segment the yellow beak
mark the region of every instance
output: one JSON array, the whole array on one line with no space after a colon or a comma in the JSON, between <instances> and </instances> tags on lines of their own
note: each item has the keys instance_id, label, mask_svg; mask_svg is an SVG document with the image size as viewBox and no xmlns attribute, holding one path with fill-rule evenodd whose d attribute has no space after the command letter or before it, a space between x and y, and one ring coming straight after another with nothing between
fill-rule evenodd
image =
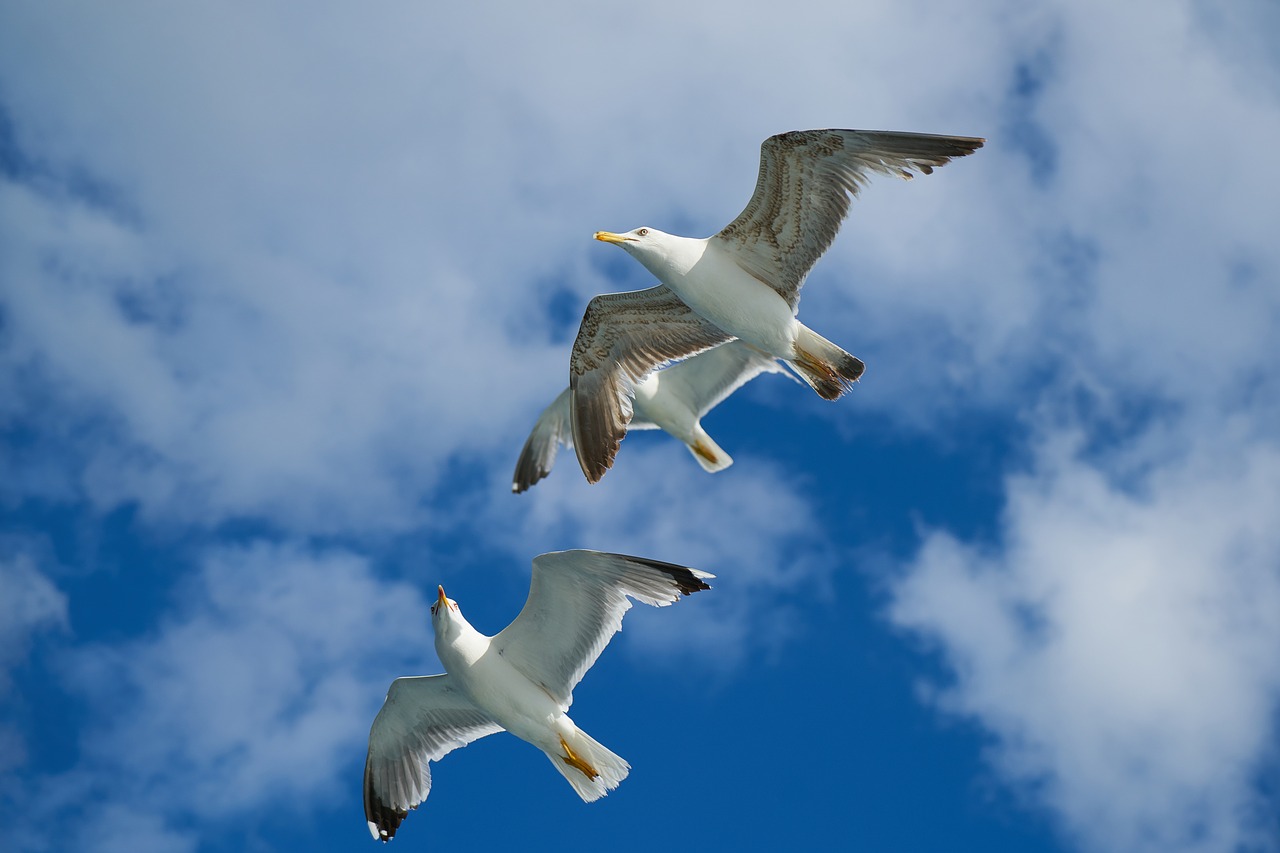
<instances>
[{"instance_id":1,"label":"yellow beak","mask_svg":"<svg viewBox=\"0 0 1280 853\"><path fill-rule=\"evenodd\" d=\"M438 585L438 602L436 602L440 605L446 605L447 603L446 595L442 585Z\"/></svg>"},{"instance_id":2,"label":"yellow beak","mask_svg":"<svg viewBox=\"0 0 1280 853\"><path fill-rule=\"evenodd\" d=\"M597 231L594 235L594 239L605 242L619 244L630 241L631 238L627 236L605 231Z\"/></svg>"}]
</instances>

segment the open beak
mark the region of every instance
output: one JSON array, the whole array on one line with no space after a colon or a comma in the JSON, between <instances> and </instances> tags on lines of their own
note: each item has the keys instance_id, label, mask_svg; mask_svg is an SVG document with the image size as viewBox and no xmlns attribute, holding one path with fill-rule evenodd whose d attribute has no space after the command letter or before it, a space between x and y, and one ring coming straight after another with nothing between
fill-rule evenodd
<instances>
[{"instance_id":1,"label":"open beak","mask_svg":"<svg viewBox=\"0 0 1280 853\"><path fill-rule=\"evenodd\" d=\"M610 243L621 244L632 240L627 236L605 231L597 231L594 235L594 239L601 241Z\"/></svg>"},{"instance_id":2,"label":"open beak","mask_svg":"<svg viewBox=\"0 0 1280 853\"><path fill-rule=\"evenodd\" d=\"M438 585L438 599L437 603L441 606L445 606L447 603L446 595L442 585Z\"/></svg>"}]
</instances>

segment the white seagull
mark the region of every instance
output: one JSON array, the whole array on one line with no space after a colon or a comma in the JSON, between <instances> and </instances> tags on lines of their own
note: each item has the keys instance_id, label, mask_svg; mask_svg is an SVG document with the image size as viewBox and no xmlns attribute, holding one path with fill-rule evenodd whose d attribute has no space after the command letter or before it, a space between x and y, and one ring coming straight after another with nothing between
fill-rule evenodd
<instances>
[{"instance_id":1,"label":"white seagull","mask_svg":"<svg viewBox=\"0 0 1280 853\"><path fill-rule=\"evenodd\" d=\"M529 597L517 618L494 638L477 632L439 586L437 603L431 608L436 650L447 674L395 679L371 728L364 778L364 806L369 828L375 840L390 841L408 812L426 799L432 783L428 764L477 739L504 729L541 749L584 801L594 801L615 788L629 773L630 765L579 729L567 715L574 688L618 630L632 598L653 606L667 606L685 595L710 588L704 581L713 575L677 565L636 557L582 550L542 554L534 559Z\"/></svg>"},{"instance_id":2,"label":"white seagull","mask_svg":"<svg viewBox=\"0 0 1280 853\"><path fill-rule=\"evenodd\" d=\"M799 291L810 269L832 242L854 197L874 172L910 179L914 170L925 174L984 145L980 138L832 129L790 132L770 137L761 145L761 163L755 192L741 214L715 236L700 239L671 235L647 226L626 233L596 232L595 239L620 245L659 279L661 285L646 290L596 296L588 305L572 352L570 376L574 446L587 480L597 482L611 465L634 409L631 400L638 381L656 367L738 338L788 363L822 398L835 400L848 390L865 369L862 362L797 321Z\"/></svg>"},{"instance_id":3,"label":"white seagull","mask_svg":"<svg viewBox=\"0 0 1280 853\"><path fill-rule=\"evenodd\" d=\"M740 387L763 372L787 374L776 359L741 341L734 341L702 353L665 369L648 374L635 387L634 412L628 429L661 429L683 442L705 471L716 472L733 465L733 459L706 432L699 422L702 417ZM540 415L521 452L513 477L512 492L524 492L551 472L560 445L572 445L571 389L566 388Z\"/></svg>"}]
</instances>

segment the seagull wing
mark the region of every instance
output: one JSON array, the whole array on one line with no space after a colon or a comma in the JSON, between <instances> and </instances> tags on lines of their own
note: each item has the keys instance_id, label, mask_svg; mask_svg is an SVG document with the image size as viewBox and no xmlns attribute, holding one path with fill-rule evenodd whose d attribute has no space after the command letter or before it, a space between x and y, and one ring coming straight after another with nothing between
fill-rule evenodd
<instances>
[{"instance_id":1,"label":"seagull wing","mask_svg":"<svg viewBox=\"0 0 1280 853\"><path fill-rule=\"evenodd\" d=\"M598 482L612 465L633 414L634 387L646 374L670 361L683 359L732 339L729 335L691 310L677 295L663 284L646 290L595 296L588 305L572 350L570 373L573 443L582 469L589 482Z\"/></svg>"},{"instance_id":2,"label":"seagull wing","mask_svg":"<svg viewBox=\"0 0 1280 853\"><path fill-rule=\"evenodd\" d=\"M662 372L659 386L662 391L671 393L683 400L700 418L743 385L763 372L786 373L777 360L770 355L740 340L735 340L672 366Z\"/></svg>"},{"instance_id":3,"label":"seagull wing","mask_svg":"<svg viewBox=\"0 0 1280 853\"><path fill-rule=\"evenodd\" d=\"M446 675L396 678L390 687L386 699L371 728L364 778L364 807L370 831L376 840L390 841L409 811L425 800L432 786L428 763L473 741L503 729L470 701Z\"/></svg>"},{"instance_id":4,"label":"seagull wing","mask_svg":"<svg viewBox=\"0 0 1280 853\"><path fill-rule=\"evenodd\" d=\"M775 289L793 308L798 304L799 290L809 270L830 245L848 211L851 199L867 184L872 172L910 179L916 171L926 174L954 158L967 155L984 145L984 139L923 134L830 129L792 132L771 136L762 144L760 170L754 194L741 214L711 240L733 255L743 268Z\"/></svg>"},{"instance_id":5,"label":"seagull wing","mask_svg":"<svg viewBox=\"0 0 1280 853\"><path fill-rule=\"evenodd\" d=\"M636 557L583 550L546 553L534 558L530 591L527 602L515 620L492 640L491 646L566 709L572 704L572 691L620 627L624 613L632 607L628 596L651 606L667 606L684 595L710 588L704 580L715 576L679 565Z\"/></svg>"},{"instance_id":6,"label":"seagull wing","mask_svg":"<svg viewBox=\"0 0 1280 853\"><path fill-rule=\"evenodd\" d=\"M513 477L512 490L517 493L522 493L549 474L561 445L572 445L571 418L571 389L566 388L540 415L520 454Z\"/></svg>"}]
</instances>

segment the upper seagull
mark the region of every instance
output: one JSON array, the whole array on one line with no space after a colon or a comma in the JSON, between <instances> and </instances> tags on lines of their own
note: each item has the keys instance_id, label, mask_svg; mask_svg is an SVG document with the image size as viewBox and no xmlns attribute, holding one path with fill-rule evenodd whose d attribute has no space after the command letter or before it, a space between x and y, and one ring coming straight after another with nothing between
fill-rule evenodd
<instances>
[{"instance_id":1,"label":"upper seagull","mask_svg":"<svg viewBox=\"0 0 1280 853\"><path fill-rule=\"evenodd\" d=\"M661 429L682 441L705 471L716 472L733 465L733 460L706 432L700 424L700 418L744 384L763 372L786 373L776 359L741 341L734 341L699 354L665 369L648 374L635 387L634 414L628 429ZM571 444L571 391L566 388L541 414L523 448L513 476L512 492L524 492L551 472L560 444Z\"/></svg>"},{"instance_id":2,"label":"upper seagull","mask_svg":"<svg viewBox=\"0 0 1280 853\"><path fill-rule=\"evenodd\" d=\"M389 842L409 811L425 800L431 787L429 764L455 749L504 729L540 748L585 802L595 801L614 788L628 775L630 765L579 729L567 715L574 688L618 630L632 598L659 608L702 589L713 575L669 563L622 555L580 550L543 554L534 559L529 597L517 618L495 637L479 634L439 586L437 603L431 608L436 650L447 674L395 679L371 728L364 778L364 806L372 837Z\"/></svg>"},{"instance_id":3,"label":"upper seagull","mask_svg":"<svg viewBox=\"0 0 1280 853\"><path fill-rule=\"evenodd\" d=\"M834 400L846 392L865 370L862 362L797 321L799 291L811 267L832 243L851 202L874 172L909 179L981 148L984 139L909 133L830 129L788 132L770 137L761 145L761 163L755 191L742 213L716 235L700 239L671 235L647 226L624 233L596 232L595 239L620 245L662 282L646 290L597 296L589 303L573 347L570 375L573 444L587 480L597 482L612 464L633 412L634 385L655 368L738 338L788 363L822 398Z\"/></svg>"}]
</instances>

